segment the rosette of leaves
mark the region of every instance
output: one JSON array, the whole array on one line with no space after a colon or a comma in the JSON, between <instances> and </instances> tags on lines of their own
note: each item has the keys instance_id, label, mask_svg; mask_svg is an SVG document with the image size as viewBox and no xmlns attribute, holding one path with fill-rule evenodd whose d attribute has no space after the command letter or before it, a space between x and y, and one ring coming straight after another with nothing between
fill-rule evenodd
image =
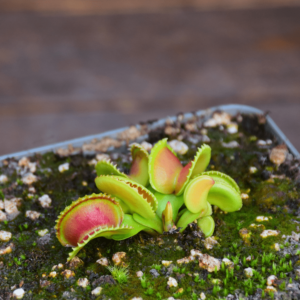
<instances>
[{"instance_id":1,"label":"rosette of leaves","mask_svg":"<svg viewBox=\"0 0 300 300\"><path fill-rule=\"evenodd\" d=\"M178 227L182 232L190 223L195 221L206 236L210 236L214 233L215 223L212 217L212 204L227 212L233 212L241 209L242 205L239 187L233 179L224 173L213 171L204 172L210 162L211 154L211 148L204 144L197 152L193 160L183 166L173 150L167 143L167 139L163 139L154 146L150 154L138 144L131 145L132 164L128 175L122 172L113 164L109 161L100 161L96 166L97 176L95 180L96 185L102 193L83 197L74 202L63 211L58 218L56 226L57 236L62 245L74 247L69 256L69 260L73 257L91 240L98 237L104 237L116 240L122 240L134 236L142 230L154 236Z\"/></svg>"}]
</instances>

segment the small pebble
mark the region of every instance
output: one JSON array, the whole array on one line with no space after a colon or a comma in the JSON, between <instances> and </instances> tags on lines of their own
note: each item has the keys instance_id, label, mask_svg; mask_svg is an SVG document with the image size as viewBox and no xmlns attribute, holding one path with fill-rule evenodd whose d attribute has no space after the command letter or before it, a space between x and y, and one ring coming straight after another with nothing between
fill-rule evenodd
<instances>
[{"instance_id":1,"label":"small pebble","mask_svg":"<svg viewBox=\"0 0 300 300\"><path fill-rule=\"evenodd\" d=\"M239 143L236 141L232 141L228 143L222 142L222 146L225 148L235 148L239 147Z\"/></svg>"},{"instance_id":2,"label":"small pebble","mask_svg":"<svg viewBox=\"0 0 300 300\"><path fill-rule=\"evenodd\" d=\"M217 279L213 278L212 280L211 278L211 283L214 285L221 285L222 283L223 282L219 279Z\"/></svg>"},{"instance_id":3,"label":"small pebble","mask_svg":"<svg viewBox=\"0 0 300 300\"><path fill-rule=\"evenodd\" d=\"M22 178L22 182L25 184L30 185L35 182L37 181L37 177L31 173L29 173L25 174Z\"/></svg>"},{"instance_id":4,"label":"small pebble","mask_svg":"<svg viewBox=\"0 0 300 300\"><path fill-rule=\"evenodd\" d=\"M52 268L52 270L61 269L63 269L64 265L60 263L58 265L54 265Z\"/></svg>"},{"instance_id":5,"label":"small pebble","mask_svg":"<svg viewBox=\"0 0 300 300\"><path fill-rule=\"evenodd\" d=\"M102 287L98 287L96 288L93 290L92 290L91 294L95 296L99 296L100 295L102 291Z\"/></svg>"},{"instance_id":6,"label":"small pebble","mask_svg":"<svg viewBox=\"0 0 300 300\"><path fill-rule=\"evenodd\" d=\"M203 255L201 251L200 250L192 249L190 252L191 256L195 258L201 258Z\"/></svg>"},{"instance_id":7,"label":"small pebble","mask_svg":"<svg viewBox=\"0 0 300 300\"><path fill-rule=\"evenodd\" d=\"M193 122L189 122L185 124L185 129L188 131L193 132L197 132L198 128L197 129L197 124Z\"/></svg>"},{"instance_id":8,"label":"small pebble","mask_svg":"<svg viewBox=\"0 0 300 300\"><path fill-rule=\"evenodd\" d=\"M48 232L49 234L49 230L47 229L42 229L37 231L38 235L42 237L46 235Z\"/></svg>"},{"instance_id":9,"label":"small pebble","mask_svg":"<svg viewBox=\"0 0 300 300\"><path fill-rule=\"evenodd\" d=\"M98 259L96 262L101 265L106 267L107 266L109 265L109 262L107 258L103 257L103 258Z\"/></svg>"},{"instance_id":10,"label":"small pebble","mask_svg":"<svg viewBox=\"0 0 300 300\"><path fill-rule=\"evenodd\" d=\"M275 230L265 230L259 235L263 238L264 238L272 236L277 236L279 233L279 231Z\"/></svg>"},{"instance_id":11,"label":"small pebble","mask_svg":"<svg viewBox=\"0 0 300 300\"><path fill-rule=\"evenodd\" d=\"M44 288L50 285L52 283L50 281L46 280L40 280L40 287Z\"/></svg>"},{"instance_id":12,"label":"small pebble","mask_svg":"<svg viewBox=\"0 0 300 300\"><path fill-rule=\"evenodd\" d=\"M96 156L96 160L99 161L103 161L103 160L107 161L110 160L110 156L106 154L97 154Z\"/></svg>"},{"instance_id":13,"label":"small pebble","mask_svg":"<svg viewBox=\"0 0 300 300\"><path fill-rule=\"evenodd\" d=\"M18 161L18 165L22 167L27 167L30 162L30 161L27 157L23 157Z\"/></svg>"},{"instance_id":14,"label":"small pebble","mask_svg":"<svg viewBox=\"0 0 300 300\"><path fill-rule=\"evenodd\" d=\"M226 265L224 266L226 266L230 269L234 268L234 263L230 260L226 258L223 258L222 262Z\"/></svg>"},{"instance_id":15,"label":"small pebble","mask_svg":"<svg viewBox=\"0 0 300 300\"><path fill-rule=\"evenodd\" d=\"M253 269L249 267L249 268L244 269L244 273L247 278L251 278L253 275Z\"/></svg>"},{"instance_id":16,"label":"small pebble","mask_svg":"<svg viewBox=\"0 0 300 300\"><path fill-rule=\"evenodd\" d=\"M36 171L36 163L35 162L31 163L31 161L28 165L29 170L31 173L35 173Z\"/></svg>"},{"instance_id":17,"label":"small pebble","mask_svg":"<svg viewBox=\"0 0 300 300\"><path fill-rule=\"evenodd\" d=\"M267 284L268 286L272 286L274 283L276 279L277 281L277 277L274 275L272 275L268 277L267 280Z\"/></svg>"},{"instance_id":18,"label":"small pebble","mask_svg":"<svg viewBox=\"0 0 300 300\"><path fill-rule=\"evenodd\" d=\"M213 119L216 120L217 124L220 125L229 125L227 124L231 123L231 117L228 113L223 111L224 112L215 112L213 115Z\"/></svg>"},{"instance_id":19,"label":"small pebble","mask_svg":"<svg viewBox=\"0 0 300 300\"><path fill-rule=\"evenodd\" d=\"M263 140L258 140L257 142L257 146L262 147L266 146L268 144Z\"/></svg>"},{"instance_id":20,"label":"small pebble","mask_svg":"<svg viewBox=\"0 0 300 300\"><path fill-rule=\"evenodd\" d=\"M77 285L82 287L85 288L89 285L89 280L86 278L79 278L77 281Z\"/></svg>"},{"instance_id":21,"label":"small pebble","mask_svg":"<svg viewBox=\"0 0 300 300\"><path fill-rule=\"evenodd\" d=\"M24 296L25 292L23 288L19 288L19 289L14 290L13 295L14 298L18 299L22 299Z\"/></svg>"},{"instance_id":22,"label":"small pebble","mask_svg":"<svg viewBox=\"0 0 300 300\"><path fill-rule=\"evenodd\" d=\"M84 264L84 262L78 257L76 256L70 260L68 264L71 269L75 269L79 267L79 266L83 266Z\"/></svg>"},{"instance_id":23,"label":"small pebble","mask_svg":"<svg viewBox=\"0 0 300 300\"><path fill-rule=\"evenodd\" d=\"M140 278L143 276L143 272L141 271L137 271L136 274L137 277Z\"/></svg>"},{"instance_id":24,"label":"small pebble","mask_svg":"<svg viewBox=\"0 0 300 300\"><path fill-rule=\"evenodd\" d=\"M66 269L66 271L65 269L62 273L61 271L61 275L62 275L67 279L71 278L69 277L74 277L75 275L74 271Z\"/></svg>"},{"instance_id":25,"label":"small pebble","mask_svg":"<svg viewBox=\"0 0 300 300\"><path fill-rule=\"evenodd\" d=\"M50 271L49 277L54 278L57 276L57 272L56 271L52 271L51 273Z\"/></svg>"},{"instance_id":26,"label":"small pebble","mask_svg":"<svg viewBox=\"0 0 300 300\"><path fill-rule=\"evenodd\" d=\"M90 166L94 166L97 165L98 161L95 159L93 159L88 162L88 163Z\"/></svg>"},{"instance_id":27,"label":"small pebble","mask_svg":"<svg viewBox=\"0 0 300 300\"><path fill-rule=\"evenodd\" d=\"M116 265L120 265L123 261L123 260L126 256L126 253L124 252L118 252L114 254L112 258L113 263Z\"/></svg>"},{"instance_id":28,"label":"small pebble","mask_svg":"<svg viewBox=\"0 0 300 300\"><path fill-rule=\"evenodd\" d=\"M0 249L0 255L3 255L11 253L13 249L12 250L12 245L10 245L2 249Z\"/></svg>"},{"instance_id":29,"label":"small pebble","mask_svg":"<svg viewBox=\"0 0 300 300\"><path fill-rule=\"evenodd\" d=\"M168 143L173 150L177 153L182 155L186 154L189 148L188 147L184 142L176 140L173 140Z\"/></svg>"},{"instance_id":30,"label":"small pebble","mask_svg":"<svg viewBox=\"0 0 300 300\"><path fill-rule=\"evenodd\" d=\"M162 260L162 265L166 267L168 267L172 262L173 261Z\"/></svg>"},{"instance_id":31,"label":"small pebble","mask_svg":"<svg viewBox=\"0 0 300 300\"><path fill-rule=\"evenodd\" d=\"M299 277L300 277L300 269L295 269L295 275Z\"/></svg>"},{"instance_id":32,"label":"small pebble","mask_svg":"<svg viewBox=\"0 0 300 300\"><path fill-rule=\"evenodd\" d=\"M249 226L250 227L255 228L259 228L263 230L265 229L265 226L262 224L254 224L254 223Z\"/></svg>"},{"instance_id":33,"label":"small pebble","mask_svg":"<svg viewBox=\"0 0 300 300\"><path fill-rule=\"evenodd\" d=\"M251 174L255 174L257 172L257 168L253 166L251 166L250 168L249 166L249 171Z\"/></svg>"},{"instance_id":34,"label":"small pebble","mask_svg":"<svg viewBox=\"0 0 300 300\"><path fill-rule=\"evenodd\" d=\"M268 293L273 292L271 293L276 293L277 292L276 288L275 288L272 286L267 286L265 290L264 291Z\"/></svg>"},{"instance_id":35,"label":"small pebble","mask_svg":"<svg viewBox=\"0 0 300 300\"><path fill-rule=\"evenodd\" d=\"M269 157L270 161L279 166L280 165L285 161L288 153L288 149L286 145L284 144L280 145L279 145L272 149Z\"/></svg>"},{"instance_id":36,"label":"small pebble","mask_svg":"<svg viewBox=\"0 0 300 300\"><path fill-rule=\"evenodd\" d=\"M28 190L30 193L35 194L36 193L36 189L32 186L31 185L28 189Z\"/></svg>"},{"instance_id":37,"label":"small pebble","mask_svg":"<svg viewBox=\"0 0 300 300\"><path fill-rule=\"evenodd\" d=\"M159 272L155 269L152 269L149 271L151 275L155 278L159 277L160 276Z\"/></svg>"},{"instance_id":38,"label":"small pebble","mask_svg":"<svg viewBox=\"0 0 300 300\"><path fill-rule=\"evenodd\" d=\"M185 257L181 259L179 259L175 262L177 262L177 264L181 265L182 264L186 264L190 263L193 259L190 259L190 257Z\"/></svg>"},{"instance_id":39,"label":"small pebble","mask_svg":"<svg viewBox=\"0 0 300 300\"><path fill-rule=\"evenodd\" d=\"M210 143L210 139L207 135L203 135L202 140L202 142L206 143Z\"/></svg>"},{"instance_id":40,"label":"small pebble","mask_svg":"<svg viewBox=\"0 0 300 300\"><path fill-rule=\"evenodd\" d=\"M18 201L21 199L17 198L15 198L11 200L4 200L4 205L7 219L10 220L12 220L16 218L19 214L20 213L17 208L17 204L18 206L20 202Z\"/></svg>"},{"instance_id":41,"label":"small pebble","mask_svg":"<svg viewBox=\"0 0 300 300\"><path fill-rule=\"evenodd\" d=\"M269 221L269 218L264 216L258 216L257 218L256 216L256 221L259 222Z\"/></svg>"},{"instance_id":42,"label":"small pebble","mask_svg":"<svg viewBox=\"0 0 300 300\"><path fill-rule=\"evenodd\" d=\"M238 124L231 122L233 123L229 123L227 126L227 132L231 134L237 133L238 131Z\"/></svg>"},{"instance_id":43,"label":"small pebble","mask_svg":"<svg viewBox=\"0 0 300 300\"><path fill-rule=\"evenodd\" d=\"M62 173L68 170L69 170L69 163L63 163L65 164L61 164L58 168L59 172Z\"/></svg>"},{"instance_id":44,"label":"small pebble","mask_svg":"<svg viewBox=\"0 0 300 300\"><path fill-rule=\"evenodd\" d=\"M28 210L27 212L26 210L25 216L31 219L31 220L35 220L39 218L41 214L42 213L40 213L36 211L34 211Z\"/></svg>"},{"instance_id":45,"label":"small pebble","mask_svg":"<svg viewBox=\"0 0 300 300\"><path fill-rule=\"evenodd\" d=\"M12 233L10 232L1 230L0 233L0 240L4 242L8 242L11 238L12 237Z\"/></svg>"},{"instance_id":46,"label":"small pebble","mask_svg":"<svg viewBox=\"0 0 300 300\"><path fill-rule=\"evenodd\" d=\"M145 141L144 140L141 144L142 147L147 151L151 151L152 147L153 147L152 144Z\"/></svg>"},{"instance_id":47,"label":"small pebble","mask_svg":"<svg viewBox=\"0 0 300 300\"><path fill-rule=\"evenodd\" d=\"M205 269L209 272L213 272L216 270L220 270L220 268L221 264L219 260L207 254L203 254L200 258L199 256L199 267Z\"/></svg>"},{"instance_id":48,"label":"small pebble","mask_svg":"<svg viewBox=\"0 0 300 300\"><path fill-rule=\"evenodd\" d=\"M6 221L7 219L6 213L4 213L1 209L0 212L0 222Z\"/></svg>"},{"instance_id":49,"label":"small pebble","mask_svg":"<svg viewBox=\"0 0 300 300\"><path fill-rule=\"evenodd\" d=\"M273 143L272 140L268 139L267 138L266 143L267 145L271 145Z\"/></svg>"},{"instance_id":50,"label":"small pebble","mask_svg":"<svg viewBox=\"0 0 300 300\"><path fill-rule=\"evenodd\" d=\"M245 193L241 193L241 196L242 200L246 200L249 199L249 195Z\"/></svg>"},{"instance_id":51,"label":"small pebble","mask_svg":"<svg viewBox=\"0 0 300 300\"><path fill-rule=\"evenodd\" d=\"M213 247L219 244L216 240L215 237L209 237L204 240L204 245L207 250L211 249L215 248Z\"/></svg>"},{"instance_id":52,"label":"small pebble","mask_svg":"<svg viewBox=\"0 0 300 300\"><path fill-rule=\"evenodd\" d=\"M204 126L207 127L215 127L218 125L228 125L231 121L231 117L228 113L224 112L215 112L212 117L205 122L204 121Z\"/></svg>"},{"instance_id":53,"label":"small pebble","mask_svg":"<svg viewBox=\"0 0 300 300\"><path fill-rule=\"evenodd\" d=\"M218 124L216 120L212 119L207 119L209 120L205 121L203 125L206 127L216 127Z\"/></svg>"},{"instance_id":54,"label":"small pebble","mask_svg":"<svg viewBox=\"0 0 300 300\"><path fill-rule=\"evenodd\" d=\"M168 280L167 285L170 287L177 287L178 285L177 281L173 277L169 277Z\"/></svg>"},{"instance_id":55,"label":"small pebble","mask_svg":"<svg viewBox=\"0 0 300 300\"><path fill-rule=\"evenodd\" d=\"M2 174L1 176L0 174L0 184L3 184L7 182L8 180L7 176Z\"/></svg>"},{"instance_id":56,"label":"small pebble","mask_svg":"<svg viewBox=\"0 0 300 300\"><path fill-rule=\"evenodd\" d=\"M244 243L249 245L250 244L251 230L250 232L247 228L243 228L239 230L239 234L242 239L243 239Z\"/></svg>"},{"instance_id":57,"label":"small pebble","mask_svg":"<svg viewBox=\"0 0 300 300\"><path fill-rule=\"evenodd\" d=\"M300 238L300 234L298 234L293 231L292 230L292 234L291 237L294 241L299 242Z\"/></svg>"},{"instance_id":58,"label":"small pebble","mask_svg":"<svg viewBox=\"0 0 300 300\"><path fill-rule=\"evenodd\" d=\"M51 204L52 201L50 197L48 197L50 196L46 194L38 198L38 200L40 204L43 208L49 208Z\"/></svg>"}]
</instances>

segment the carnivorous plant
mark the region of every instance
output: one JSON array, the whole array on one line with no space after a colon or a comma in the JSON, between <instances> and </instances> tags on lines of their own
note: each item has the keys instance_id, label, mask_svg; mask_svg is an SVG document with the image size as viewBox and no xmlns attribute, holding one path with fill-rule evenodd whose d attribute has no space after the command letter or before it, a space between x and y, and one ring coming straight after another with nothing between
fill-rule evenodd
<instances>
[{"instance_id":1,"label":"carnivorous plant","mask_svg":"<svg viewBox=\"0 0 300 300\"><path fill-rule=\"evenodd\" d=\"M97 176L95 182L101 194L94 194L80 198L67 207L59 215L56 226L57 236L63 246L70 246L74 249L69 255L68 260L72 259L89 241L98 237L105 237L109 239L122 240L134 236L142 230L154 236L178 227L182 232L188 225L196 220L199 227L206 236L211 236L214 231L215 223L212 217L212 204L227 212L233 212L241 209L242 205L239 187L233 179L224 173L213 171L204 172L210 162L211 154L211 148L204 144L198 150L193 160L183 166L168 143L166 138L155 144L150 154L140 145L135 143L131 147L132 162L130 171L128 175L122 172L113 164L109 161L99 161L96 167Z\"/></svg>"}]
</instances>

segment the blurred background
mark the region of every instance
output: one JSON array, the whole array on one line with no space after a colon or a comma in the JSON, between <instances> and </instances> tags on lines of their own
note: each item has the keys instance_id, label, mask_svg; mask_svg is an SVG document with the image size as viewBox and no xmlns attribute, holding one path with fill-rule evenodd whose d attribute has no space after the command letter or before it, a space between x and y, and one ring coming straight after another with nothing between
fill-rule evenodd
<instances>
[{"instance_id":1,"label":"blurred background","mask_svg":"<svg viewBox=\"0 0 300 300\"><path fill-rule=\"evenodd\" d=\"M300 0L153 0L149 1L141 0L0 0L0 155L79 137L133 124L145 120L166 117L181 112L188 112L228 103L248 104L269 112L271 116L295 146L300 151L299 129L300 125Z\"/></svg>"}]
</instances>

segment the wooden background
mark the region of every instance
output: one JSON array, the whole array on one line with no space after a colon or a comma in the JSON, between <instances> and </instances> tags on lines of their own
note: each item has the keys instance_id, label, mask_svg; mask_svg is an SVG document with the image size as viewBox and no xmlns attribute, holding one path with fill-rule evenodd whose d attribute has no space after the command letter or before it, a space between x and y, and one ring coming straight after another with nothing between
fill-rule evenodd
<instances>
[{"instance_id":1,"label":"wooden background","mask_svg":"<svg viewBox=\"0 0 300 300\"><path fill-rule=\"evenodd\" d=\"M181 111L185 112L227 103L247 104L269 111L274 119L299 150L300 104L300 10L299 1L279 1L225 1L108 1L100 0L78 1L50 1L46 0L6 1L0 0L0 155L107 130L149 119L165 117Z\"/></svg>"}]
</instances>

